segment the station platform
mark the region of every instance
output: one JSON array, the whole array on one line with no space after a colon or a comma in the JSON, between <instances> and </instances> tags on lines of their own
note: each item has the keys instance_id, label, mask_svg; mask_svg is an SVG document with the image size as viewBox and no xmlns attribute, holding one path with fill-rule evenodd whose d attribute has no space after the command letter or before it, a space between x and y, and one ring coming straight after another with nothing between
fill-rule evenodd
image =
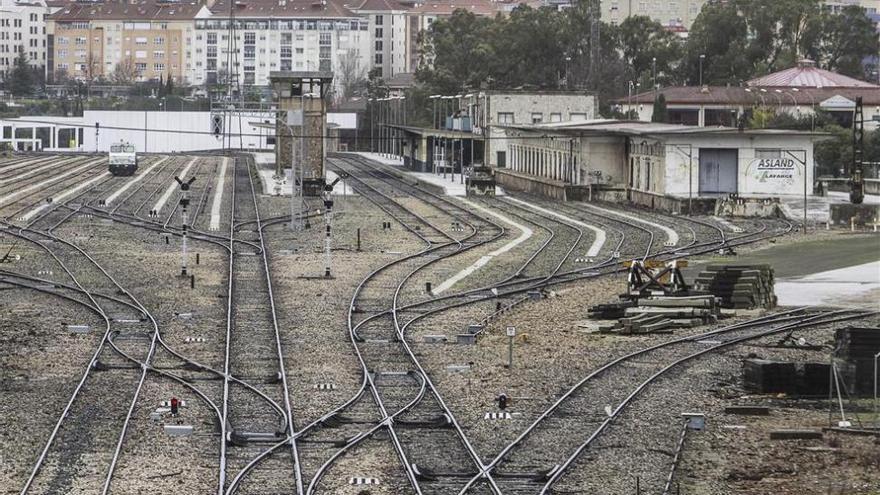
<instances>
[{"instance_id":1,"label":"station platform","mask_svg":"<svg viewBox=\"0 0 880 495\"><path fill-rule=\"evenodd\" d=\"M274 177L275 173L274 164L275 158L274 153L251 153L254 157L262 184L264 193L271 195L290 196L291 190L290 169L285 169L285 180L280 183ZM341 181L335 186L332 194L336 196L349 195L356 195L356 193L345 181ZM335 180L338 176L333 172L328 170L326 173L327 179L331 182Z\"/></svg>"},{"instance_id":2,"label":"station platform","mask_svg":"<svg viewBox=\"0 0 880 495\"><path fill-rule=\"evenodd\" d=\"M434 185L443 188L445 196L459 196L463 197L467 195L466 189L466 185L462 183L459 174L448 175L444 178L442 174L436 174L420 172L413 172L405 168L403 162L402 158L375 153L365 152L353 152L349 154L355 154L376 161L385 165L397 167L401 173L409 175L417 179L422 182ZM502 188L496 186L496 196L502 196L505 194Z\"/></svg>"}]
</instances>

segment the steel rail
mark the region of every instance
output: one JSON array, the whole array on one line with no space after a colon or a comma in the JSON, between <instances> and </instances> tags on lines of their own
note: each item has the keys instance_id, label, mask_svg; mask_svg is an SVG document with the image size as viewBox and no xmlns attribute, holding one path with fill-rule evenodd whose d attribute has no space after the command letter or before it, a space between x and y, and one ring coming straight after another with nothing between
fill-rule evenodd
<instances>
[{"instance_id":1,"label":"steel rail","mask_svg":"<svg viewBox=\"0 0 880 495\"><path fill-rule=\"evenodd\" d=\"M540 495L547 494L550 489L578 458L582 452L588 448L596 438L602 434L606 429L621 413L626 407L650 385L671 370L685 363L702 356L738 344L792 330L801 329L860 318L877 313L869 311L840 310L822 314L794 323L762 332L729 340L700 351L690 354L669 364L649 377L631 392L612 412L578 449L555 470L541 489ZM842 316L826 319L834 314L839 314ZM845 313L855 313L846 316Z\"/></svg>"}]
</instances>

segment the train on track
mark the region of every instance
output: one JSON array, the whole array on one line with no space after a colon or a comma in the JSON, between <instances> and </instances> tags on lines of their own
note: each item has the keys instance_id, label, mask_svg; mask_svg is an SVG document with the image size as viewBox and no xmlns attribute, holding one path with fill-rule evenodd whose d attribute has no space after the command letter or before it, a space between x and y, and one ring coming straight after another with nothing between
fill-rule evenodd
<instances>
[{"instance_id":1,"label":"train on track","mask_svg":"<svg viewBox=\"0 0 880 495\"><path fill-rule=\"evenodd\" d=\"M138 170L138 161L135 146L127 142L119 142L121 143L111 145L109 155L109 171L115 176L131 176Z\"/></svg>"}]
</instances>

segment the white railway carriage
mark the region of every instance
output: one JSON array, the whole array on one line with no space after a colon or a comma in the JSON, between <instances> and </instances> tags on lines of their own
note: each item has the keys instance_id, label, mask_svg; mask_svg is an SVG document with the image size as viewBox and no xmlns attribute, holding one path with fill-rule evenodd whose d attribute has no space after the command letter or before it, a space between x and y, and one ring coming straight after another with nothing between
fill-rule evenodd
<instances>
[{"instance_id":1,"label":"white railway carriage","mask_svg":"<svg viewBox=\"0 0 880 495\"><path fill-rule=\"evenodd\" d=\"M130 176L134 174L138 167L137 156L135 146L127 142L119 142L121 143L111 145L109 155L109 170L113 175L120 176Z\"/></svg>"}]
</instances>

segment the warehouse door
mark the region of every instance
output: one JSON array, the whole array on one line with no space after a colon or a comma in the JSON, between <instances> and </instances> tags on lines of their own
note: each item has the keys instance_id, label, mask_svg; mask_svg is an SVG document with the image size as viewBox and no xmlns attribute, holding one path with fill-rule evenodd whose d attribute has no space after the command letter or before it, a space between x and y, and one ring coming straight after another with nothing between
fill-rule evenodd
<instances>
[{"instance_id":1,"label":"warehouse door","mask_svg":"<svg viewBox=\"0 0 880 495\"><path fill-rule=\"evenodd\" d=\"M737 193L738 152L734 149L699 149L699 193Z\"/></svg>"}]
</instances>

